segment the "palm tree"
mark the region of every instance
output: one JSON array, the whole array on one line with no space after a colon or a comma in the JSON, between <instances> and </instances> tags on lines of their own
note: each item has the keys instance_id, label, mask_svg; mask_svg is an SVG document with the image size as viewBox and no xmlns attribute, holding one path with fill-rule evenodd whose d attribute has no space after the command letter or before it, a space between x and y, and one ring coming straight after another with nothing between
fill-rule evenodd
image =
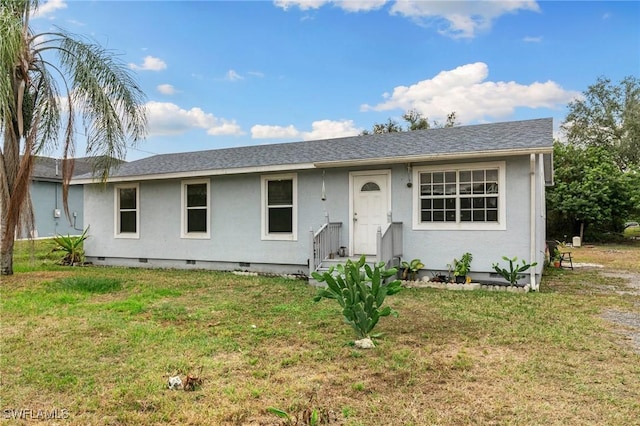
<instances>
[{"instance_id":1,"label":"palm tree","mask_svg":"<svg viewBox=\"0 0 640 426\"><path fill-rule=\"evenodd\" d=\"M0 153L0 212L2 220L0 228L0 276L13 274L13 247L17 227L33 225L29 189L35 154L62 148L63 202L68 216L67 198L68 185L72 175L75 149L75 119L81 117L86 137L86 155L94 159L94 174L105 182L110 169L124 158L128 142L134 143L145 137L146 115L143 107L144 95L125 66L114 58L113 54L91 42L61 30L37 34L31 31L29 24L30 13L38 7L38 0L0 0L0 129L3 134L3 143Z\"/></svg>"}]
</instances>

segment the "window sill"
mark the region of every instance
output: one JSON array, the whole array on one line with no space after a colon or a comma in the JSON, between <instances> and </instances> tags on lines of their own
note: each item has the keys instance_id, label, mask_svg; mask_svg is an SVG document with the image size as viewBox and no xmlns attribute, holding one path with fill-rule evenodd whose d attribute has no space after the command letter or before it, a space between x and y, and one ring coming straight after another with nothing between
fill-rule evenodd
<instances>
[{"instance_id":1,"label":"window sill","mask_svg":"<svg viewBox=\"0 0 640 426\"><path fill-rule=\"evenodd\" d=\"M193 233L191 234L182 234L180 238L183 239L209 239L211 238L209 233Z\"/></svg>"},{"instance_id":2,"label":"window sill","mask_svg":"<svg viewBox=\"0 0 640 426\"><path fill-rule=\"evenodd\" d=\"M279 235L275 234L262 235L261 240L266 241L290 241L294 242L297 241L297 236L292 234Z\"/></svg>"},{"instance_id":3,"label":"window sill","mask_svg":"<svg viewBox=\"0 0 640 426\"><path fill-rule=\"evenodd\" d=\"M506 223L440 223L436 224L413 224L412 229L418 231L447 231L451 230L472 231L501 231L506 230Z\"/></svg>"},{"instance_id":4,"label":"window sill","mask_svg":"<svg viewBox=\"0 0 640 426\"><path fill-rule=\"evenodd\" d=\"M120 233L122 234L115 234L114 238L119 239L139 239L139 235L138 233L132 234L126 234Z\"/></svg>"}]
</instances>

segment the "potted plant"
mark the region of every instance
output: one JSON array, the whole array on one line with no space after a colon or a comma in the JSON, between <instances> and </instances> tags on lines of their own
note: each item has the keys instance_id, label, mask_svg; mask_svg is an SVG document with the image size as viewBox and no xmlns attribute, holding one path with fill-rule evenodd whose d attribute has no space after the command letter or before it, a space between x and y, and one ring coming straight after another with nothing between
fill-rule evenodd
<instances>
[{"instance_id":1,"label":"potted plant","mask_svg":"<svg viewBox=\"0 0 640 426\"><path fill-rule=\"evenodd\" d=\"M424 264L418 259L414 259L410 262L402 261L402 279L405 280L415 281L418 271L424 267Z\"/></svg>"},{"instance_id":2,"label":"potted plant","mask_svg":"<svg viewBox=\"0 0 640 426\"><path fill-rule=\"evenodd\" d=\"M472 259L472 254L466 251L459 260L454 258L453 264L454 272L455 279L456 283L466 283L468 280L468 274L470 270L470 266Z\"/></svg>"},{"instance_id":3,"label":"potted plant","mask_svg":"<svg viewBox=\"0 0 640 426\"><path fill-rule=\"evenodd\" d=\"M557 247L555 249L551 257L551 261L556 268L560 268L561 264L561 254Z\"/></svg>"}]
</instances>

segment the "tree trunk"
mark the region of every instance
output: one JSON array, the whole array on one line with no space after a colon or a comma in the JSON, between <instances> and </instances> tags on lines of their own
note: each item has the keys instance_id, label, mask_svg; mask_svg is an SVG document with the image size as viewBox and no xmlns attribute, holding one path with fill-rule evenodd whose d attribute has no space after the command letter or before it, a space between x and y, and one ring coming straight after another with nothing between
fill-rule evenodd
<instances>
[{"instance_id":1,"label":"tree trunk","mask_svg":"<svg viewBox=\"0 0 640 426\"><path fill-rule=\"evenodd\" d=\"M0 226L0 275L13 275L13 253L15 234L15 227L12 228L8 223L9 209L9 202L2 202L0 199L0 217L2 218L2 222ZM4 164L0 164L0 167L4 167ZM4 158L0 158L0 160L4 160Z\"/></svg>"},{"instance_id":2,"label":"tree trunk","mask_svg":"<svg viewBox=\"0 0 640 426\"><path fill-rule=\"evenodd\" d=\"M15 227L11 227L9 224L9 208L10 198L4 202L0 201L0 216L2 220L0 227L0 275L13 275L13 254L15 234ZM6 157L2 156L0 160L4 163L0 165L6 169L5 164Z\"/></svg>"},{"instance_id":3,"label":"tree trunk","mask_svg":"<svg viewBox=\"0 0 640 426\"><path fill-rule=\"evenodd\" d=\"M20 212L21 202L21 194L16 194L16 181L19 173L20 161L20 135L17 130L15 120L7 120L4 131L3 150L0 154L0 166L3 170L0 170L0 185L3 185L0 202L0 216L2 220L0 227L0 275L13 275L13 252L16 229Z\"/></svg>"},{"instance_id":4,"label":"tree trunk","mask_svg":"<svg viewBox=\"0 0 640 426\"><path fill-rule=\"evenodd\" d=\"M14 241L14 237L11 237L8 241L7 247L2 247L0 255L0 275L13 275L13 261Z\"/></svg>"}]
</instances>

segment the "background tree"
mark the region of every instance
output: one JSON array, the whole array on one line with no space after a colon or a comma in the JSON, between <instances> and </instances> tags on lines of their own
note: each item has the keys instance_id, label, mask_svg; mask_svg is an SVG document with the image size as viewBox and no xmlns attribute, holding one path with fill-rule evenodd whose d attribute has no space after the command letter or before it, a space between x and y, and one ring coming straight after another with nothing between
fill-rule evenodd
<instances>
[{"instance_id":1,"label":"background tree","mask_svg":"<svg viewBox=\"0 0 640 426\"><path fill-rule=\"evenodd\" d=\"M442 128L451 127L460 124L456 122L456 113L452 112L448 115L444 124L434 120L430 125L428 118L423 116L421 113L414 109L406 112L401 116L407 124L406 128L396 121L390 118L384 123L375 123L371 131L365 129L360 135L376 134L419 130L423 130L431 128Z\"/></svg>"},{"instance_id":2,"label":"background tree","mask_svg":"<svg viewBox=\"0 0 640 426\"><path fill-rule=\"evenodd\" d=\"M68 186L73 170L73 160L75 149L75 118L81 116L86 136L86 155L94 158L94 172L104 181L108 176L110 168L125 158L127 142L134 143L145 136L146 119L143 107L144 95L123 63L117 61L111 53L96 45L62 30L36 34L29 28L30 13L38 7L38 0L0 0L0 129L3 135L3 142L0 154L0 211L2 222L0 229L0 275L13 274L13 249L16 227L33 224L33 215L30 211L29 189L35 154L62 146L63 156L63 202L68 217L67 197Z\"/></svg>"},{"instance_id":3,"label":"background tree","mask_svg":"<svg viewBox=\"0 0 640 426\"><path fill-rule=\"evenodd\" d=\"M613 84L609 78L601 77L583 93L584 98L576 100L568 104L569 112L562 126L569 143L584 147L594 146L609 149L617 166L622 170L627 170L634 166L640 167L640 80L636 77L630 76L625 78L617 85Z\"/></svg>"},{"instance_id":4,"label":"background tree","mask_svg":"<svg viewBox=\"0 0 640 426\"><path fill-rule=\"evenodd\" d=\"M621 231L623 222L638 212L640 204L640 173L621 171L616 162L615 153L601 146L591 146L583 147L556 141L554 147L555 186L547 189L546 195L549 224L549 235L556 238L566 235L580 235L582 228L589 239L594 238L597 234L612 231Z\"/></svg>"}]
</instances>

